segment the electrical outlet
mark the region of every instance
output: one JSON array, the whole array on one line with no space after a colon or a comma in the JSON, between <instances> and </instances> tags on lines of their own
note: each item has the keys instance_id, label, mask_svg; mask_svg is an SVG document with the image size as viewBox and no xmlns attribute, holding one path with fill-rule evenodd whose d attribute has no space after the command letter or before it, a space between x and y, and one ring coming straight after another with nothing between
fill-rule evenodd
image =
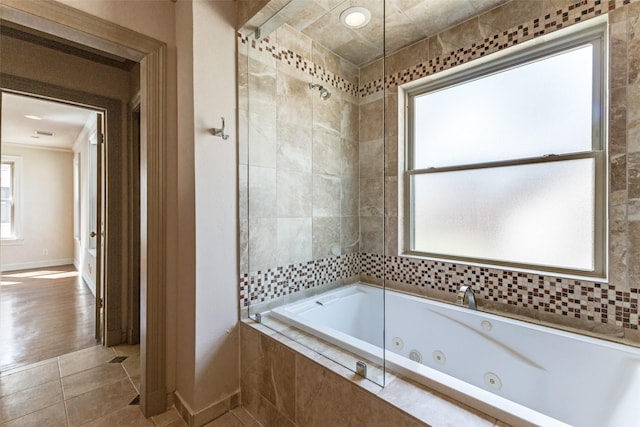
<instances>
[{"instance_id":1,"label":"electrical outlet","mask_svg":"<svg viewBox=\"0 0 640 427\"><path fill-rule=\"evenodd\" d=\"M47 250L49 249L43 249L43 254L44 256L48 256L49 251Z\"/></svg>"}]
</instances>

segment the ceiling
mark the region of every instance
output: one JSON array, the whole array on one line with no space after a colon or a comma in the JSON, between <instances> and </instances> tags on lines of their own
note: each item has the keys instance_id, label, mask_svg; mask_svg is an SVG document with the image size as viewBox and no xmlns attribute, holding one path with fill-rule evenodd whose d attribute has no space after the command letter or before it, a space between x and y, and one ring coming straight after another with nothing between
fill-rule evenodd
<instances>
[{"instance_id":1,"label":"ceiling","mask_svg":"<svg viewBox=\"0 0 640 427\"><path fill-rule=\"evenodd\" d=\"M70 150L88 120L96 114L93 110L42 99L3 92L2 94L1 139L2 143L21 144L45 148L66 149ZM42 135L37 135L36 131L52 133L52 136ZM40 118L40 120L27 118L26 115L32 115Z\"/></svg>"},{"instance_id":2,"label":"ceiling","mask_svg":"<svg viewBox=\"0 0 640 427\"><path fill-rule=\"evenodd\" d=\"M383 55L383 22L385 22L384 51L391 53L424 38L429 37L507 2L508 0L385 0L311 0L293 0L277 13L285 18L286 23L310 37L340 56L358 66L366 64ZM371 11L371 22L360 29L348 29L340 23L340 12L351 6L365 6ZM295 7L295 3L301 1L307 4L303 7Z\"/></svg>"}]
</instances>

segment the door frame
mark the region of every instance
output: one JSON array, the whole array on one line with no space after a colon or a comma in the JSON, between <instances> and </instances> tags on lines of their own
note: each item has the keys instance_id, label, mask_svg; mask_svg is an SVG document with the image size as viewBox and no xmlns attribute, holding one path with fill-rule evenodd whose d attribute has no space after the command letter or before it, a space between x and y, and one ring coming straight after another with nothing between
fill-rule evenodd
<instances>
[{"instance_id":1,"label":"door frame","mask_svg":"<svg viewBox=\"0 0 640 427\"><path fill-rule=\"evenodd\" d=\"M141 337L140 341L141 377L140 404L144 415L148 417L165 411L167 402L166 375L166 247L167 240L166 163L167 138L165 128L166 112L166 44L157 40L58 2L47 0L35 2L16 0L3 0L0 4L0 17L3 21L45 33L60 39L101 51L140 63L141 111L140 175L141 180L140 239L140 289Z\"/></svg>"}]
</instances>

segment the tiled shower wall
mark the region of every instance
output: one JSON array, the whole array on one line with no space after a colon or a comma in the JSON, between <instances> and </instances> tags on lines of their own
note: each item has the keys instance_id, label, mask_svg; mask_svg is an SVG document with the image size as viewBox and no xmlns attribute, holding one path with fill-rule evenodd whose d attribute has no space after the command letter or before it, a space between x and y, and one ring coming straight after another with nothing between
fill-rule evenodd
<instances>
[{"instance_id":1,"label":"tiled shower wall","mask_svg":"<svg viewBox=\"0 0 640 427\"><path fill-rule=\"evenodd\" d=\"M359 249L359 153L358 68L337 56L298 31L285 25L258 43L249 37L239 36L239 93L241 140L240 158L241 271L257 280L252 290L254 296L259 290L261 299L269 299L326 281L335 281L358 276L357 264L354 260ZM327 100L321 99L319 89L310 89L309 84L320 84L332 94ZM257 284L266 286L258 290Z\"/></svg>"},{"instance_id":2,"label":"tiled shower wall","mask_svg":"<svg viewBox=\"0 0 640 427\"><path fill-rule=\"evenodd\" d=\"M320 284L317 278L330 264L331 278L348 279L355 270L367 281L380 282L384 277L388 286L415 293L445 298L453 294L461 283L471 283L485 306L493 310L518 314L583 329L613 331L617 338L640 343L638 309L640 277L640 4L637 0L583 1L551 0L516 0L387 56L382 80L382 60L359 69L358 96L350 105L359 105L359 145L357 151L360 186L353 200L358 200L359 228L359 248L347 250L341 245L341 254L327 253L333 261L329 263L312 249L312 256L293 264L276 263L274 267L244 269L240 284L243 304L273 297ZM398 256L398 165L397 86L593 17L608 13L610 26L610 76L609 153L610 158L609 219L610 278L608 284L416 259ZM281 278L304 266L307 279L297 279L301 285L293 288ZM267 294L248 293L249 282L260 283ZM252 243L259 234L251 233ZM381 119L386 112L384 127ZM254 48L248 47L249 57ZM347 259L345 253L354 253Z\"/></svg>"}]
</instances>

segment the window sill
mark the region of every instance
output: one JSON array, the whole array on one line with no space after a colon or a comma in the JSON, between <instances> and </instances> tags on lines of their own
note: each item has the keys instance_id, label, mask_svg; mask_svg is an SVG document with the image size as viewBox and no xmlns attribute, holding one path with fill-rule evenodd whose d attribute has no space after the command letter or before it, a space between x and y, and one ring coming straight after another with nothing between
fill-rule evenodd
<instances>
[{"instance_id":1,"label":"window sill","mask_svg":"<svg viewBox=\"0 0 640 427\"><path fill-rule=\"evenodd\" d=\"M24 245L24 239L22 238L9 238L7 239L2 239L1 238L0 243L3 246Z\"/></svg>"}]
</instances>

